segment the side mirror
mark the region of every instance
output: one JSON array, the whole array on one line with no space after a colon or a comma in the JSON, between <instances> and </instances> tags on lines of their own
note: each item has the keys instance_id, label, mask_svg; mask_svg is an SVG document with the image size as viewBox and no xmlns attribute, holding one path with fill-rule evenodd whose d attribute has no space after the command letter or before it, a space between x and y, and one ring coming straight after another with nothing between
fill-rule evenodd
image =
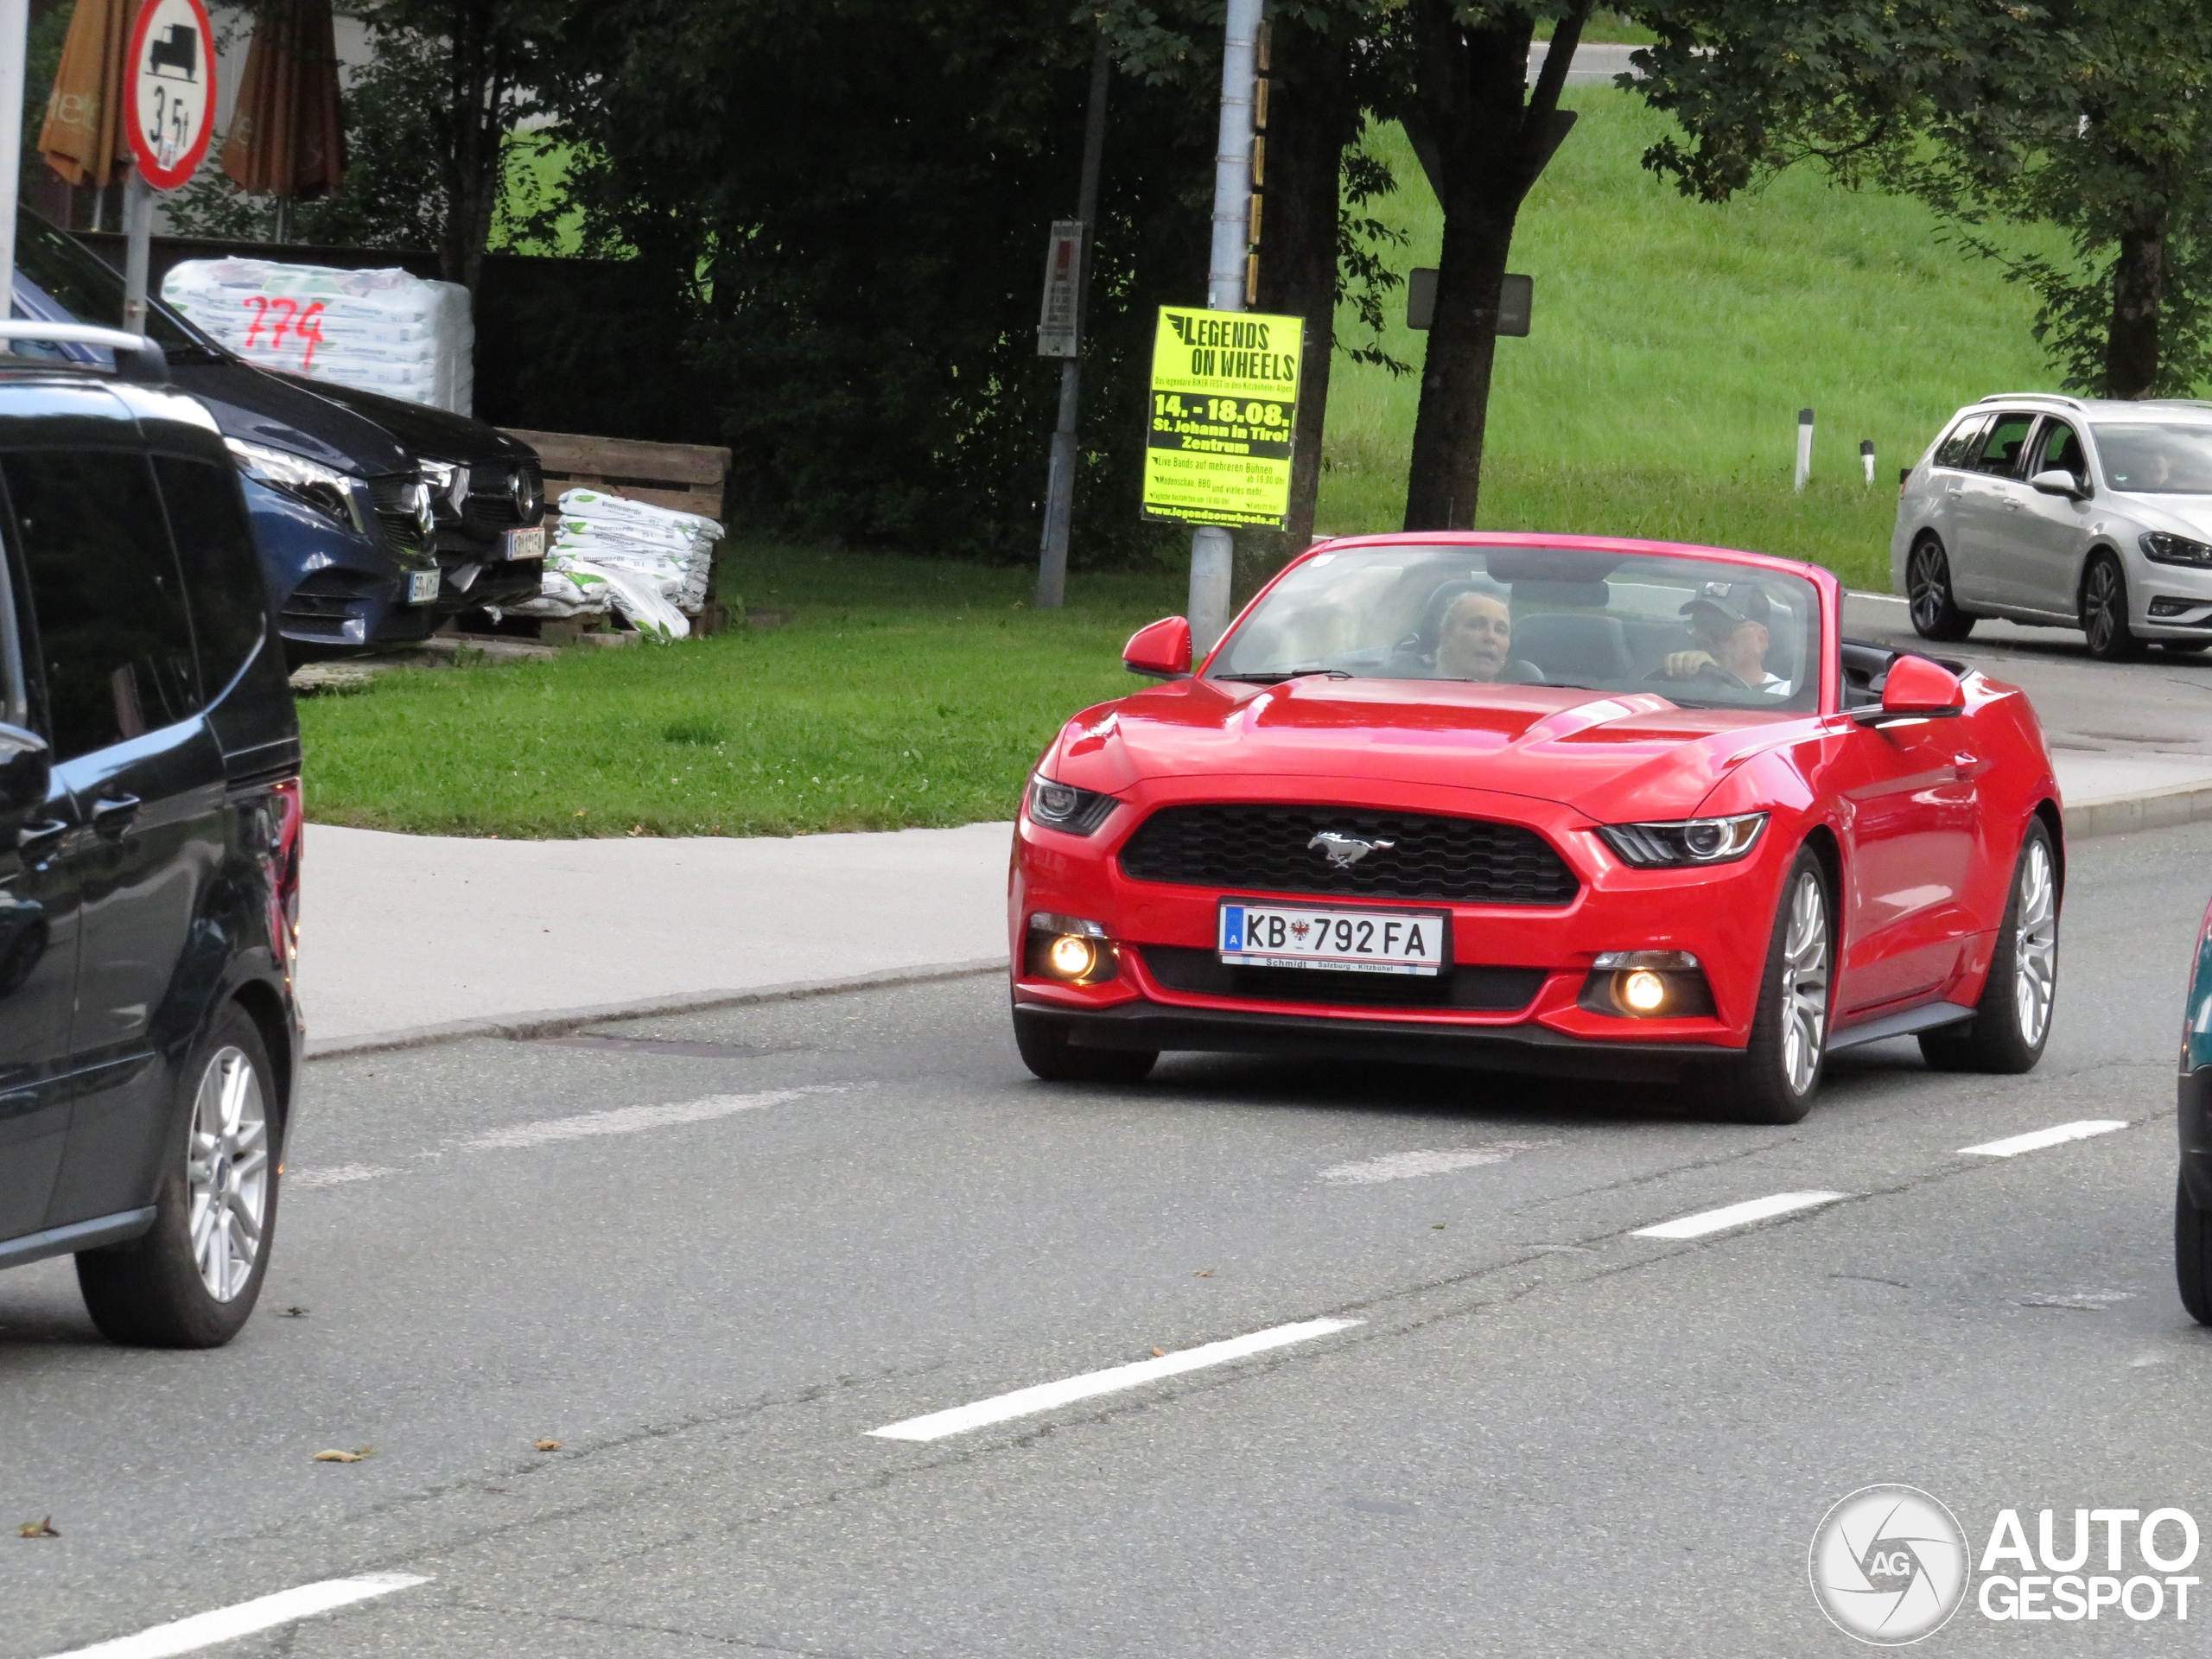
<instances>
[{"instance_id":1,"label":"side mirror","mask_svg":"<svg viewBox=\"0 0 2212 1659\"><path fill-rule=\"evenodd\" d=\"M1129 639L1123 651L1124 667L1133 673L1166 679L1188 677L1192 665L1192 634L1186 618L1168 617L1141 628Z\"/></svg>"},{"instance_id":2,"label":"side mirror","mask_svg":"<svg viewBox=\"0 0 2212 1659\"><path fill-rule=\"evenodd\" d=\"M2071 473L2059 469L2051 469L2037 474L2029 480L2031 487L2039 493L2077 500L2087 499L2090 493L2086 482Z\"/></svg>"},{"instance_id":3,"label":"side mirror","mask_svg":"<svg viewBox=\"0 0 2212 1659\"><path fill-rule=\"evenodd\" d=\"M51 753L45 741L31 732L0 723L0 814L11 817L38 809L47 799L50 787Z\"/></svg>"},{"instance_id":4,"label":"side mirror","mask_svg":"<svg viewBox=\"0 0 2212 1659\"><path fill-rule=\"evenodd\" d=\"M1880 709L1859 711L1853 718L1862 726L1880 726L1904 721L1957 716L1963 712L1964 691L1959 677L1931 659L1911 655L1898 655L1887 673Z\"/></svg>"}]
</instances>

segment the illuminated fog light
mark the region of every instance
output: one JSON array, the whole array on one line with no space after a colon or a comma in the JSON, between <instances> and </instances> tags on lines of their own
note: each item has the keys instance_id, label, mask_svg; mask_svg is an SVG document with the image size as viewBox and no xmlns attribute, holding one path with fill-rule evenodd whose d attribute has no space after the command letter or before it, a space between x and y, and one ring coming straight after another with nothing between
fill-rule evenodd
<instances>
[{"instance_id":1,"label":"illuminated fog light","mask_svg":"<svg viewBox=\"0 0 2212 1659\"><path fill-rule=\"evenodd\" d=\"M1076 935L1066 935L1055 939L1049 948L1047 957L1050 967L1056 975L1070 980L1082 979L1090 972L1096 963L1096 949L1089 939Z\"/></svg>"},{"instance_id":2,"label":"illuminated fog light","mask_svg":"<svg viewBox=\"0 0 2212 1659\"><path fill-rule=\"evenodd\" d=\"M1648 1014L1656 1012L1667 1000L1668 988L1661 975L1648 969L1638 969L1626 974L1620 982L1619 994L1623 1003L1636 1013Z\"/></svg>"}]
</instances>

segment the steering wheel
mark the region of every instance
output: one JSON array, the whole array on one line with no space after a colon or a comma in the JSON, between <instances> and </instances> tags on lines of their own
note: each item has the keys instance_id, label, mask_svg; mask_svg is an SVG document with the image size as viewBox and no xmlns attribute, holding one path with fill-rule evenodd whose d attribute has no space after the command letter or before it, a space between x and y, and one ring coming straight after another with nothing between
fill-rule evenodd
<instances>
[{"instance_id":1,"label":"steering wheel","mask_svg":"<svg viewBox=\"0 0 2212 1659\"><path fill-rule=\"evenodd\" d=\"M1699 666L1688 678L1692 681L1707 681L1738 690L1749 691L1751 688L1745 682L1715 661L1709 658ZM1644 683L1649 685L1665 685L1682 683L1678 677L1666 675L1662 671L1656 671L1646 677Z\"/></svg>"}]
</instances>

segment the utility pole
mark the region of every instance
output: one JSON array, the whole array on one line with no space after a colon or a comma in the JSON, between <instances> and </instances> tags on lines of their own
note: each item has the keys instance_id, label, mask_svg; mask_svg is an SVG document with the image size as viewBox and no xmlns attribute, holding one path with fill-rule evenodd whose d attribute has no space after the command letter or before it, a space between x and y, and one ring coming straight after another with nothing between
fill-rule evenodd
<instances>
[{"instance_id":1,"label":"utility pole","mask_svg":"<svg viewBox=\"0 0 2212 1659\"><path fill-rule=\"evenodd\" d=\"M1250 245L1249 216L1251 196L1256 46L1264 0L1229 0L1225 29L1207 303L1210 309L1231 312L1245 309ZM1202 525L1193 531L1188 605L1194 653L1201 657L1216 644L1230 622L1235 540L1229 528Z\"/></svg>"},{"instance_id":2,"label":"utility pole","mask_svg":"<svg viewBox=\"0 0 2212 1659\"><path fill-rule=\"evenodd\" d=\"M1035 599L1036 608L1058 608L1063 604L1076 466L1080 378L1079 353L1095 235L1110 67L1109 44L1103 29L1096 42L1091 70L1079 187L1078 216L1081 230L1076 261L1074 348L1063 360L1058 422L1051 448L1046 508Z\"/></svg>"}]
</instances>

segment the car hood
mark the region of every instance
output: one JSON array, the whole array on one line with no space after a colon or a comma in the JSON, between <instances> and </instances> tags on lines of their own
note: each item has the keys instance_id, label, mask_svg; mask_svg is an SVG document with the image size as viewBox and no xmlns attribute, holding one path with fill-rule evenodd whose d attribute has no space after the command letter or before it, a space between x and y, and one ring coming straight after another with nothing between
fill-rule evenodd
<instances>
[{"instance_id":1,"label":"car hood","mask_svg":"<svg viewBox=\"0 0 2212 1659\"><path fill-rule=\"evenodd\" d=\"M1060 781L1109 793L1160 777L1243 779L1383 781L1497 791L1564 804L1599 822L1690 816L1722 779L1754 754L1813 734L1818 717L1746 710L1684 709L1654 693L1603 693L1568 687L1458 684L1307 677L1267 688L1204 679L1173 682L1086 714L1064 729L1047 760Z\"/></svg>"},{"instance_id":2,"label":"car hood","mask_svg":"<svg viewBox=\"0 0 2212 1659\"><path fill-rule=\"evenodd\" d=\"M416 457L461 462L524 460L536 452L484 422L443 410L330 383L283 376L287 384L372 422L405 445Z\"/></svg>"},{"instance_id":3,"label":"car hood","mask_svg":"<svg viewBox=\"0 0 2212 1659\"><path fill-rule=\"evenodd\" d=\"M227 358L207 362L181 361L172 364L171 381L207 408L225 435L299 454L346 473L366 476L413 469L414 462L402 442L375 422L297 383Z\"/></svg>"},{"instance_id":4,"label":"car hood","mask_svg":"<svg viewBox=\"0 0 2212 1659\"><path fill-rule=\"evenodd\" d=\"M2114 497L2127 516L2146 529L2183 536L2199 541L2212 542L2212 496L2163 494L2152 495L2114 492Z\"/></svg>"}]
</instances>

